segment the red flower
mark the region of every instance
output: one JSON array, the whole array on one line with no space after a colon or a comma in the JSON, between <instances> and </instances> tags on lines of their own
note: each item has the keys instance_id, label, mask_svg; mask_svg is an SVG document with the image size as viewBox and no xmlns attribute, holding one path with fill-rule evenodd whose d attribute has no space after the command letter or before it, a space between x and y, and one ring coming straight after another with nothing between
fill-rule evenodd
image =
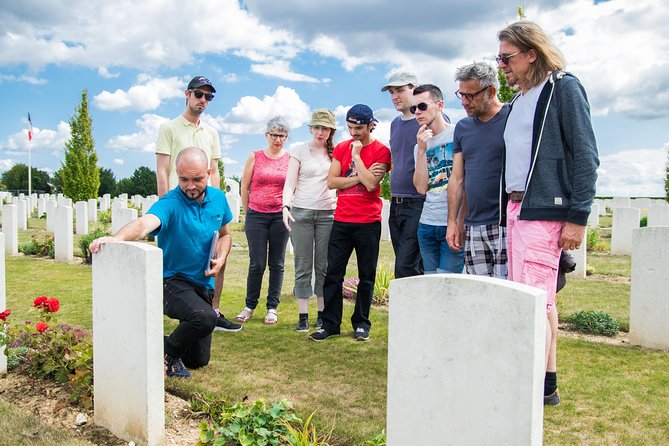
<instances>
[{"instance_id":1,"label":"red flower","mask_svg":"<svg viewBox=\"0 0 669 446\"><path fill-rule=\"evenodd\" d=\"M9 309L4 310L6 311L0 312L0 320L3 320L1 321L6 322L7 318L11 313L11 310Z\"/></svg>"},{"instance_id":2,"label":"red flower","mask_svg":"<svg viewBox=\"0 0 669 446\"><path fill-rule=\"evenodd\" d=\"M46 306L50 312L54 313L58 311L60 306L59 301L55 298L51 298L46 301L45 307Z\"/></svg>"},{"instance_id":3,"label":"red flower","mask_svg":"<svg viewBox=\"0 0 669 446\"><path fill-rule=\"evenodd\" d=\"M48 300L49 299L45 296L39 296L34 300L33 305L34 307L39 308L44 306Z\"/></svg>"},{"instance_id":4,"label":"red flower","mask_svg":"<svg viewBox=\"0 0 669 446\"><path fill-rule=\"evenodd\" d=\"M45 322L39 322L35 324L35 328L40 332L44 332L48 327L47 323Z\"/></svg>"}]
</instances>

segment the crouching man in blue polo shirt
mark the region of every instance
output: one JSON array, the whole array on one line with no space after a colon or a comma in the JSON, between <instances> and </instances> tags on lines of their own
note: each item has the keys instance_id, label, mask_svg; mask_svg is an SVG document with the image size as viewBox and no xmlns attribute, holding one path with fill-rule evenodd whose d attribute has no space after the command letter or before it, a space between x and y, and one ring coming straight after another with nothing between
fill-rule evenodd
<instances>
[{"instance_id":1,"label":"crouching man in blue polo shirt","mask_svg":"<svg viewBox=\"0 0 669 446\"><path fill-rule=\"evenodd\" d=\"M158 245L163 251L163 277L164 281L163 312L169 317L180 321L179 325L164 341L165 359L168 377L192 378L186 367L197 368L207 365L210 358L211 336L216 325L217 315L211 305L214 286L214 278L225 263L231 247L231 236L228 224L232 219L232 214L223 192L207 185L211 172L206 154L200 148L190 147L179 152L176 161L178 185L153 205L146 215L127 224L111 237L102 237L93 241L88 248L93 253L97 253L105 243L139 240L150 234L158 237ZM219 232L214 259L209 260L214 232Z\"/></svg>"}]
</instances>

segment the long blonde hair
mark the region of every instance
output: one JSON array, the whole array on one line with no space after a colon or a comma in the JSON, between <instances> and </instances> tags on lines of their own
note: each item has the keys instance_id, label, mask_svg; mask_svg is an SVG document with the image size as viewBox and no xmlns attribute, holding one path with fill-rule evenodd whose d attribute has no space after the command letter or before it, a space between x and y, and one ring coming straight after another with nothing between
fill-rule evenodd
<instances>
[{"instance_id":1,"label":"long blonde hair","mask_svg":"<svg viewBox=\"0 0 669 446\"><path fill-rule=\"evenodd\" d=\"M507 42L517 47L522 51L535 50L537 58L530 66L528 73L527 87L531 88L541 84L546 78L549 73L556 70L563 70L566 64L564 57L561 52L552 42L543 30L534 22L527 20L521 20L510 25L498 32L498 40Z\"/></svg>"}]
</instances>

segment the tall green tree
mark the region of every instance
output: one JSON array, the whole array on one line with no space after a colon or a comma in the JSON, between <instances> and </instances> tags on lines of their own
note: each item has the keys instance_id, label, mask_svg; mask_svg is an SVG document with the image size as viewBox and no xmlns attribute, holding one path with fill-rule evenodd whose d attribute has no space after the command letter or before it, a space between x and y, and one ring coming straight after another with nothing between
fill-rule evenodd
<instances>
[{"instance_id":1,"label":"tall green tree","mask_svg":"<svg viewBox=\"0 0 669 446\"><path fill-rule=\"evenodd\" d=\"M28 165L20 163L13 166L2 174L1 181L7 190L18 190L27 192L28 188ZM50 175L46 172L31 166L31 185L34 192L42 191L48 193L52 192Z\"/></svg>"},{"instance_id":2,"label":"tall green tree","mask_svg":"<svg viewBox=\"0 0 669 446\"><path fill-rule=\"evenodd\" d=\"M218 162L217 165L220 177L220 181L219 188L224 191L226 190L226 184L224 170L224 164L222 160L218 158Z\"/></svg>"},{"instance_id":3,"label":"tall green tree","mask_svg":"<svg viewBox=\"0 0 669 446\"><path fill-rule=\"evenodd\" d=\"M61 167L63 184L62 189L64 194L75 202L92 198L97 198L100 184L99 169L97 165L97 154L94 147L94 141L92 137L92 121L88 112L87 89L83 89L80 103L70 121L71 135L65 146L65 161Z\"/></svg>"},{"instance_id":4,"label":"tall green tree","mask_svg":"<svg viewBox=\"0 0 669 446\"><path fill-rule=\"evenodd\" d=\"M117 182L114 174L111 169L105 168L100 168L100 185L98 193L101 197L105 194L109 194L115 196L116 192Z\"/></svg>"},{"instance_id":5,"label":"tall green tree","mask_svg":"<svg viewBox=\"0 0 669 446\"><path fill-rule=\"evenodd\" d=\"M127 193L129 196L136 195L148 196L149 195L157 194L157 180L155 171L145 166L139 166L133 173L131 177L122 179L117 183L117 194Z\"/></svg>"}]
</instances>

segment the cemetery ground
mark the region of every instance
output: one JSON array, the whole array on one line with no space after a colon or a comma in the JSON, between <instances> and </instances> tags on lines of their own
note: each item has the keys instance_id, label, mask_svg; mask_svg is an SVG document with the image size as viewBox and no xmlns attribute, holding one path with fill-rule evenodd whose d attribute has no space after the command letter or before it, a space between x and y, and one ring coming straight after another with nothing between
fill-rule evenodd
<instances>
[{"instance_id":1,"label":"cemetery ground","mask_svg":"<svg viewBox=\"0 0 669 446\"><path fill-rule=\"evenodd\" d=\"M369 343L353 341L349 320L352 306L349 302L345 307L342 335L322 343L310 342L305 333L296 333L297 306L291 294L293 283L292 256L288 255L278 325L269 327L263 324L265 300L263 294L254 316L240 333L213 333L211 364L193 372L193 380L183 381L171 379L166 382L167 392L185 397L197 392L214 394L229 403L262 398L268 401L291 400L299 416L305 419L314 411L317 426L324 432L332 430L331 444L358 446L380 433L385 427L386 405L388 317L387 308L375 306L371 315L373 326ZM558 340L558 373L562 405L544 408L544 443L548 445L638 445L667 444L669 440L669 353L629 346L625 332L612 339L598 336L582 336L562 330ZM6 257L7 307L12 309L12 318L27 318L34 298L39 295L55 296L62 302L58 320L91 329L91 267L79 263L67 264L19 255ZM102 433L87 437L77 432L73 420L62 420L62 413L55 409L48 415L36 410L48 400L57 398L57 390L40 383L38 393L12 393L25 401L15 404L7 392L0 393L0 444L126 444L120 440L116 443ZM601 253L588 254L588 265L595 273L583 280L569 279L567 286L558 296L560 319L580 310L603 310L617 319L625 331L629 323L630 257ZM232 319L243 308L248 260L245 237L240 225L235 225L233 235L234 247L229 259L220 309ZM198 420L191 420L180 411L166 414L166 425L179 424L184 442L167 444L195 444ZM379 265L392 266L393 257L390 242L382 242ZM33 232L43 234L44 220L30 219L29 226L38 229L20 232L20 241L28 240ZM354 256L348 267L347 277L357 277ZM421 314L415 314L416 335L421 336ZM310 303L310 322L315 322L316 302ZM165 332L171 331L176 324L165 317ZM131 342L120 334L119 342ZM75 256L79 249L75 236ZM609 241L603 238L604 249Z\"/></svg>"}]
</instances>

